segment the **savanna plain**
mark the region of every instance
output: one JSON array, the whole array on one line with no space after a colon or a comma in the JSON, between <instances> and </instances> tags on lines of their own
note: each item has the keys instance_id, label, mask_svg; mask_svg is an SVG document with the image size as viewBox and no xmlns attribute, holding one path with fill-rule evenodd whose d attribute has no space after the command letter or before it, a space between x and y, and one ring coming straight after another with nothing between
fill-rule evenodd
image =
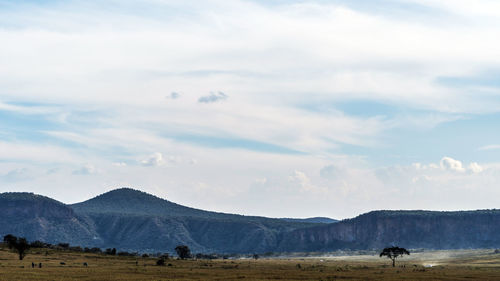
<instances>
[{"instance_id":1,"label":"savanna plain","mask_svg":"<svg viewBox=\"0 0 500 281\"><path fill-rule=\"evenodd\" d=\"M397 260L396 267L392 267L389 259L379 257L375 252L371 254L327 255L319 257L289 257L252 259L200 260L189 260L167 259L165 266L156 266L157 258L125 257L51 250L31 251L22 261L18 260L17 255L3 248L0 252L0 280L338 280L342 279L357 280L500 280L500 253L490 249L478 250L418 251ZM32 269L32 263L37 265Z\"/></svg>"}]
</instances>

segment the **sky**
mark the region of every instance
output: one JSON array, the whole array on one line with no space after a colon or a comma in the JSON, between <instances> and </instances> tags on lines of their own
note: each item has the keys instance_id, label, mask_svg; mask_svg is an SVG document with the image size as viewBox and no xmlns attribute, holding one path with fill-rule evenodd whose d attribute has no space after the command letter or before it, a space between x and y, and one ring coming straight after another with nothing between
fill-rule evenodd
<instances>
[{"instance_id":1,"label":"sky","mask_svg":"<svg viewBox=\"0 0 500 281\"><path fill-rule=\"evenodd\" d=\"M35 192L66 203L79 202L119 187L132 187L183 205L214 211L274 217L301 217L326 216L342 220L373 210L390 209L462 210L497 208L500 191L500 15L500 2L485 0L377 0L369 1L231 0L58 1L54 0L0 1L0 192Z\"/></svg>"}]
</instances>

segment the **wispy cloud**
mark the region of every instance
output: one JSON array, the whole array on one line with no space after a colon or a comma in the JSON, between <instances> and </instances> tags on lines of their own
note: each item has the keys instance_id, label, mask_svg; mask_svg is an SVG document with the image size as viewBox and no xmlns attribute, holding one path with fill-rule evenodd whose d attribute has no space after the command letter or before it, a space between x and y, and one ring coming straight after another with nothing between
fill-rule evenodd
<instances>
[{"instance_id":1,"label":"wispy cloud","mask_svg":"<svg viewBox=\"0 0 500 281\"><path fill-rule=\"evenodd\" d=\"M3 180L10 183L15 182L32 180L34 176L30 174L30 171L26 168L18 168L20 169L15 169L8 172L4 175L2 177Z\"/></svg>"},{"instance_id":2,"label":"wispy cloud","mask_svg":"<svg viewBox=\"0 0 500 281\"><path fill-rule=\"evenodd\" d=\"M89 175L97 173L97 170L93 165L89 164L85 164L85 165L78 169L73 171L73 174L76 175Z\"/></svg>"},{"instance_id":3,"label":"wispy cloud","mask_svg":"<svg viewBox=\"0 0 500 281\"><path fill-rule=\"evenodd\" d=\"M479 146L478 150L496 150L500 149L500 145L488 145L480 147Z\"/></svg>"},{"instance_id":4,"label":"wispy cloud","mask_svg":"<svg viewBox=\"0 0 500 281\"><path fill-rule=\"evenodd\" d=\"M177 92L171 92L170 95L167 96L167 98L172 99L178 99L181 95Z\"/></svg>"},{"instance_id":5,"label":"wispy cloud","mask_svg":"<svg viewBox=\"0 0 500 281\"><path fill-rule=\"evenodd\" d=\"M212 103L220 101L225 100L229 97L228 96L222 92L218 91L220 92L214 93L210 93L210 95L200 97L198 100L199 103Z\"/></svg>"}]
</instances>

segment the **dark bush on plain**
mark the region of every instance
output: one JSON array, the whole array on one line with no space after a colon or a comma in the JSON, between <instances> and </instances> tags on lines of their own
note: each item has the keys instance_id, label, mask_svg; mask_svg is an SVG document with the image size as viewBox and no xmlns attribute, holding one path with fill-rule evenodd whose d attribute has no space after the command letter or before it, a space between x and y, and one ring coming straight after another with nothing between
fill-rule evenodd
<instances>
[{"instance_id":1,"label":"dark bush on plain","mask_svg":"<svg viewBox=\"0 0 500 281\"><path fill-rule=\"evenodd\" d=\"M30 246L33 248L49 248L47 247L52 246L50 244L37 240L32 242L31 241Z\"/></svg>"},{"instance_id":2,"label":"dark bush on plain","mask_svg":"<svg viewBox=\"0 0 500 281\"><path fill-rule=\"evenodd\" d=\"M84 250L85 253L102 253L102 250L101 249L96 247L92 248L89 248L85 247Z\"/></svg>"},{"instance_id":3,"label":"dark bush on plain","mask_svg":"<svg viewBox=\"0 0 500 281\"><path fill-rule=\"evenodd\" d=\"M116 255L116 248L108 248L105 250L105 254L110 255Z\"/></svg>"},{"instance_id":4,"label":"dark bush on plain","mask_svg":"<svg viewBox=\"0 0 500 281\"><path fill-rule=\"evenodd\" d=\"M69 243L59 243L56 245L64 249L70 248L68 247L70 246Z\"/></svg>"},{"instance_id":5,"label":"dark bush on plain","mask_svg":"<svg viewBox=\"0 0 500 281\"><path fill-rule=\"evenodd\" d=\"M166 264L165 259L161 258L157 260L156 265L159 266L165 266Z\"/></svg>"}]
</instances>

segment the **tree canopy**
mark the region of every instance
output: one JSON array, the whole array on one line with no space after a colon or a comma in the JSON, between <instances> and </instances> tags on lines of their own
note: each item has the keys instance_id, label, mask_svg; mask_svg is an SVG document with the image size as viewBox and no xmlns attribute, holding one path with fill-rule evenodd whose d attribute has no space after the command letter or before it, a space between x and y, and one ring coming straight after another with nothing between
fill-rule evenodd
<instances>
[{"instance_id":1,"label":"tree canopy","mask_svg":"<svg viewBox=\"0 0 500 281\"><path fill-rule=\"evenodd\" d=\"M19 256L19 260L23 260L26 254L26 251L30 249L30 245L26 239L26 238L17 237L11 234L9 234L4 236L3 241L8 245L9 249L13 249L17 252Z\"/></svg>"},{"instance_id":2,"label":"tree canopy","mask_svg":"<svg viewBox=\"0 0 500 281\"><path fill-rule=\"evenodd\" d=\"M188 246L184 245L180 245L176 247L175 250L180 258L183 259L190 258L191 256L190 250Z\"/></svg>"},{"instance_id":3,"label":"tree canopy","mask_svg":"<svg viewBox=\"0 0 500 281\"><path fill-rule=\"evenodd\" d=\"M396 247L387 247L389 248L384 248L380 254L380 257L386 256L390 259L392 260L392 265L394 268L396 258L397 258L406 254L406 255L410 255L410 252L404 248Z\"/></svg>"}]
</instances>

